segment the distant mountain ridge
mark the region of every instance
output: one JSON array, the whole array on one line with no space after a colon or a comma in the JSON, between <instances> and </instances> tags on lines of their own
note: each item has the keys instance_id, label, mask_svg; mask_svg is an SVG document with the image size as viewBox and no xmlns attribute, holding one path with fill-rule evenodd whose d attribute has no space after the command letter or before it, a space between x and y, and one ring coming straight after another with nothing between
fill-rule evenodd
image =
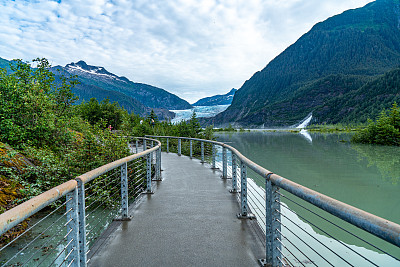
<instances>
[{"instance_id":1,"label":"distant mountain ridge","mask_svg":"<svg viewBox=\"0 0 400 267\"><path fill-rule=\"evenodd\" d=\"M217 95L209 97L206 97L199 100L193 104L191 105L196 106L206 106L225 105L229 105L232 103L233 97L237 89L233 88L227 94L221 95Z\"/></svg>"},{"instance_id":2,"label":"distant mountain ridge","mask_svg":"<svg viewBox=\"0 0 400 267\"><path fill-rule=\"evenodd\" d=\"M108 97L111 102L116 102L130 112L142 115L147 115L153 109L160 120L166 119L167 120L174 118L176 115L168 110L176 110L192 108L190 104L177 96L166 91L166 90L145 84L132 82L125 77L116 75L107 71L104 67L96 66L92 66L83 61L77 61L79 62L67 64L65 67L61 66L55 66L50 68L56 78L56 82L60 82L61 75L77 75L77 79L80 83L76 85L71 91L79 97L78 103L95 98L100 101ZM9 71L9 65L11 61L0 58L0 68L5 68Z\"/></svg>"},{"instance_id":3,"label":"distant mountain ridge","mask_svg":"<svg viewBox=\"0 0 400 267\"><path fill-rule=\"evenodd\" d=\"M163 89L146 84L133 82L124 77L118 76L107 71L104 67L92 66L87 64L83 61L79 61L75 63L68 64L64 67L58 66L54 68L61 68L65 71L73 75L77 75L79 80L86 85L91 85L100 87L107 90L120 92L139 101L150 108L161 108L169 110L173 110L188 109L193 107L188 102L171 93L170 93Z\"/></svg>"},{"instance_id":4,"label":"distant mountain ridge","mask_svg":"<svg viewBox=\"0 0 400 267\"><path fill-rule=\"evenodd\" d=\"M129 80L125 77L120 77L107 71L104 67L92 66L85 64L87 63L81 60L76 63L71 63L66 65L64 68L71 72L78 71L82 72L86 72L90 74L101 75L106 78L106 77L112 79L117 79L122 81L129 82Z\"/></svg>"},{"instance_id":5,"label":"distant mountain ridge","mask_svg":"<svg viewBox=\"0 0 400 267\"><path fill-rule=\"evenodd\" d=\"M310 30L269 63L264 69L256 73L236 92L230 107L207 123L218 125L225 125L229 123L244 126L276 126L293 125L311 112L324 109L328 110L332 108L333 99L342 97L352 91L357 90L368 82L378 78L386 72L393 70L400 65L400 5L399 0L378 0L360 8L346 11L317 24ZM345 116L338 120L323 116L323 112L313 118L321 123L349 121ZM344 105L343 109L355 109L355 102L340 102ZM358 122L359 118L353 120Z\"/></svg>"}]
</instances>

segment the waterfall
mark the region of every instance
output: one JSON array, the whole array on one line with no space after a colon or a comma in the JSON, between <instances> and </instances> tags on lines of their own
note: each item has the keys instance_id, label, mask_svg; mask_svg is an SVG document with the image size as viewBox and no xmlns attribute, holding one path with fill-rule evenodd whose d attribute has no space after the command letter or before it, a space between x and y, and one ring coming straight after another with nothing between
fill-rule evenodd
<instances>
[{"instance_id":1,"label":"waterfall","mask_svg":"<svg viewBox=\"0 0 400 267\"><path fill-rule=\"evenodd\" d=\"M300 123L296 128L302 129L306 127L310 122L312 118L312 113L310 113L305 119L304 118L302 122L300 122Z\"/></svg>"}]
</instances>

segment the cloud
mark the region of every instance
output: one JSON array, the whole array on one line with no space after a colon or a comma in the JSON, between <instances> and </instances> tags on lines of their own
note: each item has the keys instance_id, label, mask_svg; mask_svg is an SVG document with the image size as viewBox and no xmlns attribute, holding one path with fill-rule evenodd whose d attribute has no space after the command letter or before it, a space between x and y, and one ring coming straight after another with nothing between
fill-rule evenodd
<instances>
[{"instance_id":1,"label":"cloud","mask_svg":"<svg viewBox=\"0 0 400 267\"><path fill-rule=\"evenodd\" d=\"M116 74L125 76L136 82L142 82L161 87L192 102L202 97L226 92L233 87L238 88L255 72L263 68L272 59L300 37L316 23L347 9L363 6L370 0L245 0L231 1L209 0L171 0L167 1L145 0L128 1L130 0L50 1L37 1L8 1L0 2L0 57L30 60L37 57L46 57L55 65L64 65L73 61L84 60L89 64L101 66Z\"/></svg>"}]
</instances>

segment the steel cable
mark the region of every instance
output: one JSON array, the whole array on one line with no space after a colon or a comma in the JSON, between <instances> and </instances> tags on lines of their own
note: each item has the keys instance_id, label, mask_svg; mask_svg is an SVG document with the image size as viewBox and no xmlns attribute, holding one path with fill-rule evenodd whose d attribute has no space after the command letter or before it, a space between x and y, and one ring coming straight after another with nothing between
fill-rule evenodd
<instances>
[{"instance_id":1,"label":"steel cable","mask_svg":"<svg viewBox=\"0 0 400 267\"><path fill-rule=\"evenodd\" d=\"M72 198L69 198L69 199L50 213L48 214L26 230L20 235L12 241L2 248L1 247L0 252L15 242L24 235L35 227L46 219L57 211L62 207L72 200ZM59 218L59 219L54 222L26 245L21 249L15 255L5 262L2 266L5 266L12 260L20 254L26 249L36 240L46 231L50 228L63 217L68 214L70 210L66 212Z\"/></svg>"},{"instance_id":2,"label":"steel cable","mask_svg":"<svg viewBox=\"0 0 400 267\"><path fill-rule=\"evenodd\" d=\"M316 266L318 266L313 262L315 261L313 261L302 251L293 243L284 235L283 235L279 229L275 229L280 233L280 235L283 237L295 248L304 256L308 259L308 261ZM277 221L279 222L278 219ZM282 225L281 222L280 224Z\"/></svg>"},{"instance_id":3,"label":"steel cable","mask_svg":"<svg viewBox=\"0 0 400 267\"><path fill-rule=\"evenodd\" d=\"M341 259L345 262L351 266L354 266L348 262L330 248L324 244L319 240L309 233L304 229L300 227L297 223L294 222L289 218L285 215L278 211L281 215L282 216L289 220L291 222L304 232L306 233L315 240L319 243L324 247L330 251ZM288 228L286 227L286 229L290 229ZM283 206L282 204L281 206Z\"/></svg>"},{"instance_id":4,"label":"steel cable","mask_svg":"<svg viewBox=\"0 0 400 267\"><path fill-rule=\"evenodd\" d=\"M331 263L319 253L306 242L302 239L287 226L283 224L278 220L277 220L281 225L282 226L284 227L291 233L295 236L307 246L314 252L328 263L329 265L333 266L335 266ZM304 231L302 228L301 229Z\"/></svg>"},{"instance_id":5,"label":"steel cable","mask_svg":"<svg viewBox=\"0 0 400 267\"><path fill-rule=\"evenodd\" d=\"M319 227L302 216L296 213L292 210L290 209L286 206L284 206L285 208L295 214L300 218L304 220L308 223L321 231L328 236L344 246L356 254L361 257L365 260L369 262L375 266L379 266L378 265L370 260L353 249L351 248L343 242L339 240L324 230ZM335 253L338 256L343 260L350 265L352 265L351 264Z\"/></svg>"},{"instance_id":6,"label":"steel cable","mask_svg":"<svg viewBox=\"0 0 400 267\"><path fill-rule=\"evenodd\" d=\"M279 238L275 239L292 255L302 266L306 266L291 252ZM285 255L284 259L285 257L289 262L289 260ZM278 250L280 249L278 248L277 248Z\"/></svg>"},{"instance_id":7,"label":"steel cable","mask_svg":"<svg viewBox=\"0 0 400 267\"><path fill-rule=\"evenodd\" d=\"M308 211L322 219L328 222L333 225L349 234L358 239L362 241L380 251L384 253L389 256L390 256L398 261L400 261L400 259L381 249L377 247L369 242L354 234L340 226L325 218L309 209L300 204L284 195L281 193L279 193L280 195L286 199Z\"/></svg>"}]
</instances>

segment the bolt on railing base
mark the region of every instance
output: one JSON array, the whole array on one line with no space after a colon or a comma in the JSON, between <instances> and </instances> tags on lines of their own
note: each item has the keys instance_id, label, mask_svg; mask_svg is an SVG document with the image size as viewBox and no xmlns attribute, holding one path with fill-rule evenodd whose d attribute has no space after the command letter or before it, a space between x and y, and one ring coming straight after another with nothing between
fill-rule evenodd
<instances>
[{"instance_id":1,"label":"bolt on railing base","mask_svg":"<svg viewBox=\"0 0 400 267\"><path fill-rule=\"evenodd\" d=\"M131 221L132 220L132 216L129 216L125 218L120 217L112 219L114 220L112 221Z\"/></svg>"},{"instance_id":2,"label":"bolt on railing base","mask_svg":"<svg viewBox=\"0 0 400 267\"><path fill-rule=\"evenodd\" d=\"M242 191L235 189L230 189L229 192L232 193L239 193Z\"/></svg>"},{"instance_id":3,"label":"bolt on railing base","mask_svg":"<svg viewBox=\"0 0 400 267\"><path fill-rule=\"evenodd\" d=\"M269 264L268 265L266 259L259 259L258 262L260 265L260 266L264 266L262 267L267 266L273 266Z\"/></svg>"},{"instance_id":4,"label":"bolt on railing base","mask_svg":"<svg viewBox=\"0 0 400 267\"><path fill-rule=\"evenodd\" d=\"M143 194L154 194L154 191L145 191L143 192L141 193Z\"/></svg>"},{"instance_id":5,"label":"bolt on railing base","mask_svg":"<svg viewBox=\"0 0 400 267\"><path fill-rule=\"evenodd\" d=\"M250 213L248 213L244 215L240 213L238 215L237 213L237 218L240 219L248 219L252 220L257 218L256 217L254 214Z\"/></svg>"}]
</instances>

